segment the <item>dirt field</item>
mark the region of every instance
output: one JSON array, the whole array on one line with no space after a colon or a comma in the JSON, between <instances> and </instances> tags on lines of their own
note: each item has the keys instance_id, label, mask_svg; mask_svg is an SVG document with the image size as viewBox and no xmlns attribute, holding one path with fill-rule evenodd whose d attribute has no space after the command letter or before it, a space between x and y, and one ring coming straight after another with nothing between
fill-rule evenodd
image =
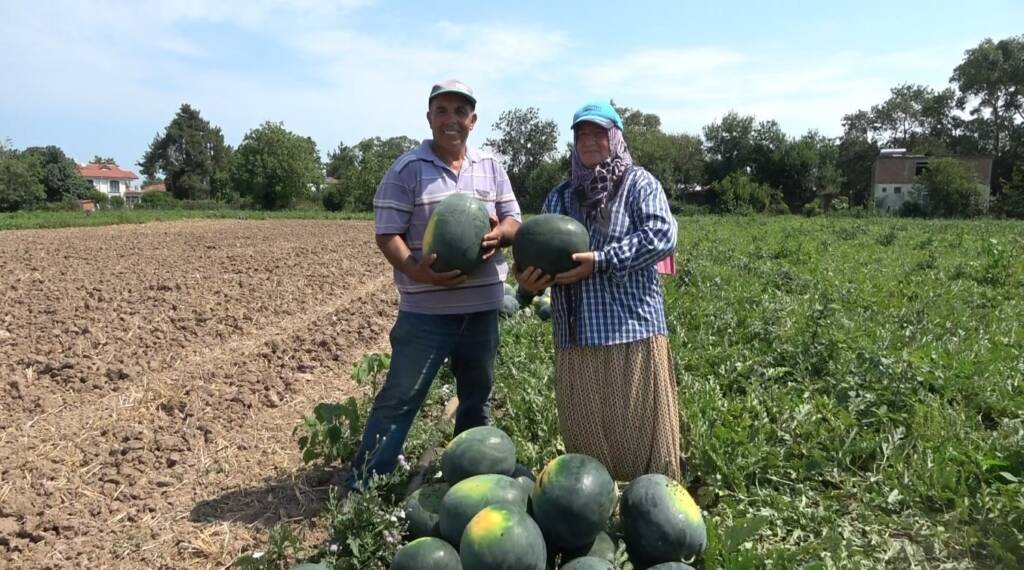
<instances>
[{"instance_id":1,"label":"dirt field","mask_svg":"<svg viewBox=\"0 0 1024 570\"><path fill-rule=\"evenodd\" d=\"M304 469L291 432L297 420L318 401L337 400L358 389L348 380L352 363L368 351L386 350L386 336L397 306L389 268L372 241L372 223L328 221L188 221L81 229L0 232L0 568L224 568L241 552L264 544L265 529L278 520L308 518L317 512L335 473Z\"/></svg>"}]
</instances>

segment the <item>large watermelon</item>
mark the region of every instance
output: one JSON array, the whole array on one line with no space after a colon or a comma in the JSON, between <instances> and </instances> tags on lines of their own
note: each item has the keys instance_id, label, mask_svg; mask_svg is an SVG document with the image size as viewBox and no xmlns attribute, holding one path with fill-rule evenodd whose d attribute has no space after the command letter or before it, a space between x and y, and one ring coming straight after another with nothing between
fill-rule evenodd
<instances>
[{"instance_id":1,"label":"large watermelon","mask_svg":"<svg viewBox=\"0 0 1024 570\"><path fill-rule=\"evenodd\" d=\"M664 563L658 564L647 569L648 570L695 570L693 566L682 562L666 562Z\"/></svg>"},{"instance_id":2,"label":"large watermelon","mask_svg":"<svg viewBox=\"0 0 1024 570\"><path fill-rule=\"evenodd\" d=\"M614 570L613 563L602 558L589 556L574 558L567 563L560 566L561 570Z\"/></svg>"},{"instance_id":3,"label":"large watermelon","mask_svg":"<svg viewBox=\"0 0 1024 570\"><path fill-rule=\"evenodd\" d=\"M490 231L490 220L488 212L484 205L478 200L465 193L456 193L444 198L433 211L426 227L423 239L423 256L437 254L437 258L432 267L435 272L446 272L457 268L464 274L470 274L482 264L482 242L484 235Z\"/></svg>"},{"instance_id":4,"label":"large watermelon","mask_svg":"<svg viewBox=\"0 0 1024 570\"><path fill-rule=\"evenodd\" d=\"M606 468L594 458L580 454L566 454L555 458L546 465L535 484L532 495L533 515L551 545L560 549L570 549L592 543L605 526L615 506L616 490L614 482Z\"/></svg>"},{"instance_id":5,"label":"large watermelon","mask_svg":"<svg viewBox=\"0 0 1024 570\"><path fill-rule=\"evenodd\" d=\"M516 450L511 438L501 430L492 426L479 426L462 432L448 443L442 455L441 462L442 476L447 483L454 484L471 476L490 473L508 475L512 474L516 465Z\"/></svg>"},{"instance_id":6,"label":"large watermelon","mask_svg":"<svg viewBox=\"0 0 1024 570\"><path fill-rule=\"evenodd\" d=\"M462 564L458 553L452 545L438 538L424 537L413 541L401 547L397 552L390 566L390 570L462 570Z\"/></svg>"},{"instance_id":7,"label":"large watermelon","mask_svg":"<svg viewBox=\"0 0 1024 570\"><path fill-rule=\"evenodd\" d=\"M439 515L442 499L449 489L449 485L445 483L432 483L421 487L408 496L403 503L403 507L408 525L409 536L414 539L424 537L440 537L439 520Z\"/></svg>"},{"instance_id":8,"label":"large watermelon","mask_svg":"<svg viewBox=\"0 0 1024 570\"><path fill-rule=\"evenodd\" d=\"M624 536L628 550L633 558L648 565L690 560L703 552L707 541L706 527L699 508L685 488L677 482L661 474L647 474L634 479L622 493L619 509Z\"/></svg>"},{"instance_id":9,"label":"large watermelon","mask_svg":"<svg viewBox=\"0 0 1024 570\"><path fill-rule=\"evenodd\" d=\"M534 521L522 510L501 505L492 505L483 509L472 518L461 537L459 549L464 570L545 570L548 557L542 533Z\"/></svg>"},{"instance_id":10,"label":"large watermelon","mask_svg":"<svg viewBox=\"0 0 1024 570\"><path fill-rule=\"evenodd\" d=\"M522 270L532 267L540 269L546 276L566 272L579 264L571 259L573 254L590 251L589 234L584 226L571 217L557 214L542 214L529 219L517 231L513 244L513 253L517 267Z\"/></svg>"},{"instance_id":11,"label":"large watermelon","mask_svg":"<svg viewBox=\"0 0 1024 570\"><path fill-rule=\"evenodd\" d=\"M520 482L505 475L485 474L468 478L453 486L443 498L439 515L439 526L442 537L453 544L458 544L467 523L481 510L490 505L499 505L518 509L526 513L528 495Z\"/></svg>"}]
</instances>

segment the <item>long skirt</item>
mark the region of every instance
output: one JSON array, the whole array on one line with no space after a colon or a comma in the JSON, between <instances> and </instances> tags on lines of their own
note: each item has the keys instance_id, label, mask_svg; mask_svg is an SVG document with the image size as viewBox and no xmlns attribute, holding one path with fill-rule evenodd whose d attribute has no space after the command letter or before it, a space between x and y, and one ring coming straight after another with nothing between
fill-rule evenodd
<instances>
[{"instance_id":1,"label":"long skirt","mask_svg":"<svg viewBox=\"0 0 1024 570\"><path fill-rule=\"evenodd\" d=\"M606 466L614 479L625 482L646 473L661 473L678 480L681 474L677 390L668 341L665 336L656 336L634 342L600 347L572 347L555 351L556 397L560 430L568 452L590 455Z\"/></svg>"}]
</instances>

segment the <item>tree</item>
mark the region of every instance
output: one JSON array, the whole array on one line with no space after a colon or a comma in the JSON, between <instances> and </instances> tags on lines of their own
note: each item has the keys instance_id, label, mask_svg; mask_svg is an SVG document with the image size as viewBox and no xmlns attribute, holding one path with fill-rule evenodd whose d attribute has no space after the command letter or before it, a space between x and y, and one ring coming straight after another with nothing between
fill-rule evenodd
<instances>
[{"instance_id":1,"label":"tree","mask_svg":"<svg viewBox=\"0 0 1024 570\"><path fill-rule=\"evenodd\" d=\"M542 191L545 196L550 189L528 188L528 179L531 172L546 161L553 159L557 148L558 130L557 125L553 120L541 119L539 110L533 107L524 109L515 108L502 112L492 127L499 136L487 139L485 145L500 155L513 188L521 204L537 202L535 194Z\"/></svg>"},{"instance_id":2,"label":"tree","mask_svg":"<svg viewBox=\"0 0 1024 570\"><path fill-rule=\"evenodd\" d=\"M703 130L705 146L707 180L714 182L722 179L734 172L745 172L753 167L753 144L754 117L741 115L730 111L719 121L705 126Z\"/></svg>"},{"instance_id":3,"label":"tree","mask_svg":"<svg viewBox=\"0 0 1024 570\"><path fill-rule=\"evenodd\" d=\"M865 118L861 115L855 114L843 117L844 133L838 142L836 164L841 180L840 193L847 197L851 206L864 206L868 204L872 194L872 168L880 150L877 144L868 137L867 131L862 122Z\"/></svg>"},{"instance_id":4,"label":"tree","mask_svg":"<svg viewBox=\"0 0 1024 570\"><path fill-rule=\"evenodd\" d=\"M958 160L949 158L929 160L928 169L916 178L912 190L915 200L921 204L928 215L934 217L968 217L980 213L982 208L982 191L977 183L975 173L970 165Z\"/></svg>"},{"instance_id":5,"label":"tree","mask_svg":"<svg viewBox=\"0 0 1024 570\"><path fill-rule=\"evenodd\" d=\"M750 176L743 172L734 172L712 185L711 192L711 205L715 212L745 214L766 211L773 199L773 190L768 186L752 180Z\"/></svg>"},{"instance_id":6,"label":"tree","mask_svg":"<svg viewBox=\"0 0 1024 570\"><path fill-rule=\"evenodd\" d=\"M89 195L93 188L91 184L80 174L77 164L71 159L58 147L52 145L44 147L29 147L22 152L22 159L33 161L37 176L45 191L47 201L52 202L82 199Z\"/></svg>"},{"instance_id":7,"label":"tree","mask_svg":"<svg viewBox=\"0 0 1024 570\"><path fill-rule=\"evenodd\" d=\"M1002 192L998 198L996 206L998 212L1003 215L1011 218L1024 219L1024 164L1015 167L1011 180L1002 182Z\"/></svg>"},{"instance_id":8,"label":"tree","mask_svg":"<svg viewBox=\"0 0 1024 570\"><path fill-rule=\"evenodd\" d=\"M230 164L230 148L226 146L220 128L211 126L209 122L203 119L198 110L184 103L163 133L156 135L143 159L138 163L142 171L147 177L154 178L159 173L163 173L168 190L178 199L225 198L228 190L226 185Z\"/></svg>"},{"instance_id":9,"label":"tree","mask_svg":"<svg viewBox=\"0 0 1024 570\"><path fill-rule=\"evenodd\" d=\"M92 164L107 165L116 165L116 161L112 158L108 157L103 157L99 155L94 155L93 159L89 162Z\"/></svg>"},{"instance_id":10,"label":"tree","mask_svg":"<svg viewBox=\"0 0 1024 570\"><path fill-rule=\"evenodd\" d=\"M46 197L45 189L39 180L33 160L25 160L15 151L3 147L0 157L0 211L8 212L35 207L43 202Z\"/></svg>"},{"instance_id":11,"label":"tree","mask_svg":"<svg viewBox=\"0 0 1024 570\"><path fill-rule=\"evenodd\" d=\"M613 101L613 105L623 120L623 134L635 163L642 166L653 174L662 184L671 198L685 185L703 184L704 179L704 154L703 143L699 137L687 134L669 134L662 131L660 117L652 113L645 113L636 109L615 106Z\"/></svg>"},{"instance_id":12,"label":"tree","mask_svg":"<svg viewBox=\"0 0 1024 570\"><path fill-rule=\"evenodd\" d=\"M240 195L251 199L266 209L280 209L292 206L297 199L308 194L311 187L319 187L323 181L323 169L314 141L307 137L302 137L285 129L281 123L266 122L259 127L248 132L235 153L230 176L231 185Z\"/></svg>"},{"instance_id":13,"label":"tree","mask_svg":"<svg viewBox=\"0 0 1024 570\"><path fill-rule=\"evenodd\" d=\"M974 48L966 50L964 60L955 68L950 81L956 83L962 95L962 103L966 104L968 97L974 98L973 116L982 116L987 112L992 124L992 143L989 151L998 154L1003 151L1004 135L1012 124L1015 116L1024 120L1024 35L994 42L987 38Z\"/></svg>"},{"instance_id":14,"label":"tree","mask_svg":"<svg viewBox=\"0 0 1024 570\"><path fill-rule=\"evenodd\" d=\"M372 201L378 185L392 163L400 156L420 144L417 140L404 136L398 136L385 139L378 137L365 138L351 148L341 142L336 149L328 154L327 175L339 180L323 198L326 207L342 210L359 211L372 211L373 207Z\"/></svg>"}]
</instances>

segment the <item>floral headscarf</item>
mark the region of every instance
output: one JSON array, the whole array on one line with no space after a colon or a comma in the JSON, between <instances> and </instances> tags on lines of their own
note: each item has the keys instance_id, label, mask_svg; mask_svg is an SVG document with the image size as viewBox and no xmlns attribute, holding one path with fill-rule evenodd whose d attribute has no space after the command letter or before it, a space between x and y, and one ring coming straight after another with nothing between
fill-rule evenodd
<instances>
[{"instance_id":1,"label":"floral headscarf","mask_svg":"<svg viewBox=\"0 0 1024 570\"><path fill-rule=\"evenodd\" d=\"M620 129L613 125L607 129L610 156L593 168L587 168L580 159L577 151L573 149L570 181L580 203L585 211L592 216L615 199L625 174L633 164L632 159Z\"/></svg>"}]
</instances>

